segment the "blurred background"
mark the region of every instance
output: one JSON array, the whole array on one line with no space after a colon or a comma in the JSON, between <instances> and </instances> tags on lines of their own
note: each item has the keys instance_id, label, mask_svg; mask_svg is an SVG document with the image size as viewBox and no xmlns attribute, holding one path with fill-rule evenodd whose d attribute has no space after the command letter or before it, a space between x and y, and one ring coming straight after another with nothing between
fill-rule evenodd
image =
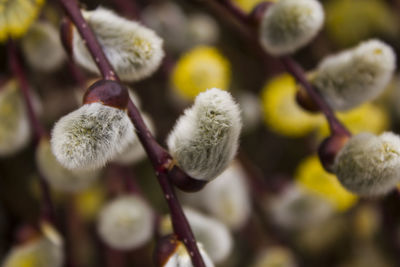
<instances>
[{"instance_id":1,"label":"blurred background","mask_svg":"<svg viewBox=\"0 0 400 267\"><path fill-rule=\"evenodd\" d=\"M334 176L323 170L316 156L318 145L328 134L328 128L322 115L309 113L301 109L295 101L297 85L276 59L263 56L256 38L249 37L250 33L216 4L214 0L173 1L151 0L109 0L105 1L81 1L81 6L90 10L100 6L115 10L121 16L140 21L164 39L165 58L159 70L149 78L129 85L140 100L141 109L153 120L157 140L163 145L176 120L186 107L190 106L198 93L208 88L216 87L230 91L241 106L244 125L235 169L228 177L240 176L240 189L227 187L227 204L220 209L213 209L206 205L198 205L210 195L198 193L193 196L179 193L184 204L199 210L208 216L216 217L228 227L233 239L232 251L216 266L266 266L367 267L400 266L400 196L397 190L382 198L372 199L359 198L344 189ZM114 171L107 166L103 170L100 178L78 192L69 193L54 189L50 190L55 204L61 233L65 241L69 266L153 266L152 260L155 238L135 250L121 253L105 248L96 232L96 220L101 207L122 190ZM326 20L323 30L308 46L293 56L308 71L312 71L323 57L372 38L379 38L391 45L400 56L400 0L323 0ZM63 14L57 1L48 1L41 6L37 20L26 24L26 33L17 40L20 45L29 82L38 99L38 112L41 121L49 132L58 119L79 107L85 84L89 85L99 77L70 64L66 55L60 56L60 64L47 70L39 69L29 54L33 54L42 59L53 52L50 46L42 51L31 50L29 45L39 34L32 32L32 24L45 21L58 30ZM30 142L17 151L0 156L0 261L17 242L18 234L25 225L35 225L39 216L40 194L34 144ZM389 130L399 133L400 109L400 81L397 73L383 95L375 101L337 115L354 134L365 131L379 133ZM152 207L161 216L169 212L149 161L144 157L132 164L125 166ZM7 51L4 42L0 46L0 86L12 76L7 64ZM250 13L262 0L232 0L243 12ZM27 0L7 0L16 4ZM233 205L231 213L227 212L229 204ZM238 223L233 219L236 215L241 218ZM8 11L0 9L0 16Z\"/></svg>"}]
</instances>

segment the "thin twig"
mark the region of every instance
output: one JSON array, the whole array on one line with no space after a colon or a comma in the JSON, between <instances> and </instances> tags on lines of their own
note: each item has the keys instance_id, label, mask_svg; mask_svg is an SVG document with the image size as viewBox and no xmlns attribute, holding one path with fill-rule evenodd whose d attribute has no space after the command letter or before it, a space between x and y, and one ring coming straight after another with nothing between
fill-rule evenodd
<instances>
[{"instance_id":1,"label":"thin twig","mask_svg":"<svg viewBox=\"0 0 400 267\"><path fill-rule=\"evenodd\" d=\"M9 40L7 44L8 48L9 64L12 72L16 78L20 86L27 111L28 116L35 139L35 148L39 145L40 140L48 136L45 129L36 116L32 101L30 90L30 86L26 77L25 72L21 63L16 45L13 40ZM38 170L39 179L39 183L42 193L42 201L41 214L42 218L48 221L54 225L56 225L54 205L53 204L50 193L49 186L47 182L44 178L42 173Z\"/></svg>"},{"instance_id":2,"label":"thin twig","mask_svg":"<svg viewBox=\"0 0 400 267\"><path fill-rule=\"evenodd\" d=\"M137 135L145 150L156 172L157 177L169 207L174 230L178 237L185 245L191 258L192 262L195 267L206 267L197 246L195 238L178 200L175 195L173 188L168 178L168 171L173 163L172 158L166 150L157 143L145 124L139 111L130 99L128 105L128 114L135 127ZM80 34L85 41L87 47L91 55L98 67L104 79L120 81L105 55L93 32L83 17L76 1L74 0L59 0L66 13L77 28Z\"/></svg>"},{"instance_id":3,"label":"thin twig","mask_svg":"<svg viewBox=\"0 0 400 267\"><path fill-rule=\"evenodd\" d=\"M13 40L8 40L8 50L9 62L10 68L17 80L20 85L23 96L27 110L27 112L33 133L35 137L35 141L37 142L44 136L46 136L46 132L35 114L30 91L30 85L29 85L24 71L21 63L20 62L20 58L15 44Z\"/></svg>"}]
</instances>

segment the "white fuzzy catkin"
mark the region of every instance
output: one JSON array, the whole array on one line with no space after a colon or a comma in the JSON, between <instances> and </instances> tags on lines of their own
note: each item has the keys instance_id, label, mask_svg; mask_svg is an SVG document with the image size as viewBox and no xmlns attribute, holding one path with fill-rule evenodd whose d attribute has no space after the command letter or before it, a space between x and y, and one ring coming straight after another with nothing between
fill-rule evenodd
<instances>
[{"instance_id":1,"label":"white fuzzy catkin","mask_svg":"<svg viewBox=\"0 0 400 267\"><path fill-rule=\"evenodd\" d=\"M373 39L368 41L363 42L354 48L342 52L335 55L329 56L320 63L316 70L311 76L311 82L332 108L336 110L346 110L351 109L367 101L371 101L381 94L391 79L396 67L396 56L392 48L383 42L378 40Z\"/></svg>"},{"instance_id":2,"label":"white fuzzy catkin","mask_svg":"<svg viewBox=\"0 0 400 267\"><path fill-rule=\"evenodd\" d=\"M215 88L202 92L196 97L194 105L190 108L185 110L184 114L180 117L169 136L167 142L169 150L172 155L177 161L179 166L193 178L201 180L210 181L225 170L235 155L238 147L238 141L242 125L240 117L240 109L228 92Z\"/></svg>"},{"instance_id":3,"label":"white fuzzy catkin","mask_svg":"<svg viewBox=\"0 0 400 267\"><path fill-rule=\"evenodd\" d=\"M138 162L144 158L145 158L146 154L145 150L144 149L137 136L135 134L135 138L131 144L124 149L124 151L113 160L121 164L132 164ZM151 118L148 114L142 112L142 117L146 125L149 129L149 130L154 136L155 132L155 126L152 119Z\"/></svg>"},{"instance_id":4,"label":"white fuzzy catkin","mask_svg":"<svg viewBox=\"0 0 400 267\"><path fill-rule=\"evenodd\" d=\"M51 24L47 22L35 22L30 28L27 34L23 38L21 42L22 46L22 50L27 61L33 68L41 71L50 72L61 66L61 65L65 59L65 55L64 50L61 44L59 34L57 29Z\"/></svg>"},{"instance_id":5,"label":"white fuzzy catkin","mask_svg":"<svg viewBox=\"0 0 400 267\"><path fill-rule=\"evenodd\" d=\"M260 41L264 49L269 53L273 55L283 55L293 53L311 41L322 27L324 20L324 13L321 4L316 0L281 0L272 6L264 13L259 30Z\"/></svg>"},{"instance_id":6,"label":"white fuzzy catkin","mask_svg":"<svg viewBox=\"0 0 400 267\"><path fill-rule=\"evenodd\" d=\"M246 175L242 167L238 162L234 161L226 170L215 179L206 185L201 191L194 193L185 193L183 196L186 203L203 209L222 222L232 230L236 230L243 226L247 221L251 213L251 202L249 190L246 180Z\"/></svg>"},{"instance_id":7,"label":"white fuzzy catkin","mask_svg":"<svg viewBox=\"0 0 400 267\"><path fill-rule=\"evenodd\" d=\"M137 248L149 241L151 239L153 232L154 215L150 207L141 197L134 195L124 195L126 196L121 196L107 204L101 211L98 221L98 231L101 238L107 245L115 249L124 250L128 250Z\"/></svg>"},{"instance_id":8,"label":"white fuzzy catkin","mask_svg":"<svg viewBox=\"0 0 400 267\"><path fill-rule=\"evenodd\" d=\"M13 248L6 256L1 266L4 267L20 267L24 266L37 267L62 267L64 264L64 250L62 244L57 244L53 242L49 239L45 237L42 237L35 240L29 241L25 244L20 245Z\"/></svg>"},{"instance_id":9,"label":"white fuzzy catkin","mask_svg":"<svg viewBox=\"0 0 400 267\"><path fill-rule=\"evenodd\" d=\"M64 192L78 192L83 190L89 187L101 175L99 170L90 171L80 170L73 170L67 169L59 163L52 152L49 140L43 139L40 143L36 151L36 159L37 165L44 177L53 189Z\"/></svg>"},{"instance_id":10,"label":"white fuzzy catkin","mask_svg":"<svg viewBox=\"0 0 400 267\"><path fill-rule=\"evenodd\" d=\"M10 80L4 84L0 90L0 156L5 156L13 154L17 152L25 146L29 142L30 136L30 127L24 102L17 83L15 80Z\"/></svg>"},{"instance_id":11,"label":"white fuzzy catkin","mask_svg":"<svg viewBox=\"0 0 400 267\"><path fill-rule=\"evenodd\" d=\"M164 52L162 48L163 40L156 35L152 30L134 21L131 21L119 16L110 10L102 8L97 8L96 10L90 11L83 11L83 15L94 32L106 56L120 78L124 81L136 81L147 77L154 73L158 68L164 56ZM87 49L85 44L75 28L74 30L73 39L73 53L75 61L85 68L93 72L98 73L98 69L90 54Z\"/></svg>"},{"instance_id":12,"label":"white fuzzy catkin","mask_svg":"<svg viewBox=\"0 0 400 267\"><path fill-rule=\"evenodd\" d=\"M173 255L169 257L168 261L162 266L164 267L193 267L192 263L191 258L186 249L186 248L182 242L179 242L177 247ZM214 267L214 264L210 258L204 250L202 245L201 243L197 243L198 249L199 247L200 255L202 256L205 266L206 267Z\"/></svg>"},{"instance_id":13,"label":"white fuzzy catkin","mask_svg":"<svg viewBox=\"0 0 400 267\"><path fill-rule=\"evenodd\" d=\"M351 138L340 151L336 157L334 166L334 170L340 182L349 190L359 195L372 196L382 195L394 189L400 181L400 138L395 133L387 132L378 136L368 133L361 133Z\"/></svg>"},{"instance_id":14,"label":"white fuzzy catkin","mask_svg":"<svg viewBox=\"0 0 400 267\"><path fill-rule=\"evenodd\" d=\"M125 149L136 138L133 125L125 111L98 103L85 104L85 105L61 118L55 125L53 129L51 143L53 152L59 162L68 169L93 170L101 167L114 158Z\"/></svg>"}]
</instances>

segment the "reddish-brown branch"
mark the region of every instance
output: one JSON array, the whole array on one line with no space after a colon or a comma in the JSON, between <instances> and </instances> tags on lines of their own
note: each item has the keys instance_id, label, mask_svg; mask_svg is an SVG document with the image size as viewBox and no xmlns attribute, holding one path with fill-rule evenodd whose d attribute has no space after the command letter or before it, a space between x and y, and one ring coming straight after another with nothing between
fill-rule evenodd
<instances>
[{"instance_id":1,"label":"reddish-brown branch","mask_svg":"<svg viewBox=\"0 0 400 267\"><path fill-rule=\"evenodd\" d=\"M85 19L84 19L80 10L78 4L75 0L60 0L64 10L75 25L81 36L83 36L86 45L92 57L99 69L103 77L108 80L119 80L115 73L115 72L106 57L103 51L92 30L89 26Z\"/></svg>"},{"instance_id":2,"label":"reddish-brown branch","mask_svg":"<svg viewBox=\"0 0 400 267\"><path fill-rule=\"evenodd\" d=\"M8 48L9 63L11 71L17 80L20 86L27 111L29 119L35 138L35 146L37 146L42 138L46 138L48 136L46 131L36 116L32 101L30 90L30 86L26 77L25 72L21 63L20 58L17 47L13 40L9 40L7 44ZM50 222L55 226L55 214L53 202L52 203L49 187L40 170L38 170L39 180L40 186L42 193L42 201L41 214L42 218Z\"/></svg>"},{"instance_id":3,"label":"reddish-brown branch","mask_svg":"<svg viewBox=\"0 0 400 267\"><path fill-rule=\"evenodd\" d=\"M326 102L314 89L307 79L304 71L301 66L294 61L291 57L286 56L281 58L281 60L287 71L292 74L292 75L304 88L309 96L318 107L325 116L328 122L332 134L341 134L350 136L351 135L347 128L338 120L330 106Z\"/></svg>"},{"instance_id":4,"label":"reddish-brown branch","mask_svg":"<svg viewBox=\"0 0 400 267\"><path fill-rule=\"evenodd\" d=\"M128 105L128 114L135 127L137 135L145 150L152 165L156 172L157 177L162 189L170 210L174 231L184 243L195 267L206 267L198 249L193 233L185 216L178 200L175 195L173 188L168 178L168 171L172 163L172 158L166 150L158 144L146 126L138 109L130 99ZM61 3L66 13L75 25L84 40L91 55L98 67L104 79L109 80L114 80L119 81L119 79L105 55L93 32L83 17L76 1L74 0L60 0Z\"/></svg>"},{"instance_id":5,"label":"reddish-brown branch","mask_svg":"<svg viewBox=\"0 0 400 267\"><path fill-rule=\"evenodd\" d=\"M20 86L23 96L27 110L28 117L35 137L35 141L37 142L42 138L40 137L46 136L46 132L35 114L30 91L30 85L29 85L19 57L18 51L15 44L13 40L8 40L8 52L10 69L17 80Z\"/></svg>"}]
</instances>

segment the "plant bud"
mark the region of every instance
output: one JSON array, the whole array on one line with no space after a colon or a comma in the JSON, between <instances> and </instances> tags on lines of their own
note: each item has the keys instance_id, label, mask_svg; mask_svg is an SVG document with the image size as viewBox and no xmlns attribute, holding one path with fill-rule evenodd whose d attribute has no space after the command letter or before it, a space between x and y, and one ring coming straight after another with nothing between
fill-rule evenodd
<instances>
[{"instance_id":1,"label":"plant bud","mask_svg":"<svg viewBox=\"0 0 400 267\"><path fill-rule=\"evenodd\" d=\"M83 15L94 32L106 56L120 78L125 81L136 81L147 77L154 73L158 68L164 55L162 47L163 42L152 30L145 27L136 22L128 20L119 16L110 10L102 8L97 8L96 10L90 11L83 11ZM74 58L79 65L93 72L99 73L96 65L87 49L85 44L75 28L73 36L73 52Z\"/></svg>"},{"instance_id":2,"label":"plant bud","mask_svg":"<svg viewBox=\"0 0 400 267\"><path fill-rule=\"evenodd\" d=\"M29 142L30 136L30 127L24 102L17 83L15 80L10 80L0 86L0 156L6 156L15 153L24 147Z\"/></svg>"},{"instance_id":3,"label":"plant bud","mask_svg":"<svg viewBox=\"0 0 400 267\"><path fill-rule=\"evenodd\" d=\"M324 17L323 9L320 3L316 0L280 0L275 4L268 8L263 17L261 22L259 35L261 44L268 53L278 56L293 53L310 42L316 35L323 25Z\"/></svg>"},{"instance_id":4,"label":"plant bud","mask_svg":"<svg viewBox=\"0 0 400 267\"><path fill-rule=\"evenodd\" d=\"M335 159L337 154L342 148L346 143L350 137L349 134L334 134L334 135L327 138L323 140L323 141L320 145L318 151L318 153L321 163L325 170L331 173L333 172L333 167Z\"/></svg>"},{"instance_id":5,"label":"plant bud","mask_svg":"<svg viewBox=\"0 0 400 267\"><path fill-rule=\"evenodd\" d=\"M393 75L396 65L396 56L392 48L386 44L378 40L373 39L362 43L356 47L328 57L321 62L311 78L311 82L329 105L336 110L346 110L351 109L367 101L371 101L380 95L391 79Z\"/></svg>"},{"instance_id":6,"label":"plant bud","mask_svg":"<svg viewBox=\"0 0 400 267\"><path fill-rule=\"evenodd\" d=\"M169 136L167 141L170 153L177 161L179 166L192 177L201 180L209 181L213 179L223 171L232 160L236 153L238 146L238 141L241 128L240 109L228 92L213 88L198 95L193 106L185 110L184 114L180 117Z\"/></svg>"},{"instance_id":7,"label":"plant bud","mask_svg":"<svg viewBox=\"0 0 400 267\"><path fill-rule=\"evenodd\" d=\"M135 134L135 139L125 148L123 152L114 159L114 161L119 163L122 164L130 164L138 162L143 159L146 155L146 153L144 149L137 136ZM153 135L155 134L155 126L152 119L151 120L150 116L142 112L142 116L145 123Z\"/></svg>"},{"instance_id":8,"label":"plant bud","mask_svg":"<svg viewBox=\"0 0 400 267\"><path fill-rule=\"evenodd\" d=\"M55 242L50 238L43 236L14 247L6 256L1 266L4 267L22 267L26 266L33 267L62 267L64 264L64 250L62 242Z\"/></svg>"},{"instance_id":9,"label":"plant bud","mask_svg":"<svg viewBox=\"0 0 400 267\"><path fill-rule=\"evenodd\" d=\"M301 107L307 111L314 113L320 112L321 110L311 98L306 91L301 85L297 85L298 90L296 93L296 101Z\"/></svg>"},{"instance_id":10,"label":"plant bud","mask_svg":"<svg viewBox=\"0 0 400 267\"><path fill-rule=\"evenodd\" d=\"M190 256L187 251L183 243L178 240L176 236L171 234L160 239L155 250L155 267L193 267ZM204 250L202 245L199 243L197 243L199 250L205 265L205 267L214 267L214 264Z\"/></svg>"},{"instance_id":11,"label":"plant bud","mask_svg":"<svg viewBox=\"0 0 400 267\"><path fill-rule=\"evenodd\" d=\"M89 171L71 170L67 169L58 162L51 150L50 142L46 139L42 139L37 148L36 153L36 161L39 169L44 176L44 177L53 189L60 191L67 192L78 192L83 190L89 187L100 175L100 171Z\"/></svg>"},{"instance_id":12,"label":"plant bud","mask_svg":"<svg viewBox=\"0 0 400 267\"><path fill-rule=\"evenodd\" d=\"M65 167L69 169L91 170L102 167L109 161L113 159L125 149L136 138L133 125L125 111L98 103L85 104L85 105L63 117L56 123L53 129L51 142L52 150L58 161Z\"/></svg>"},{"instance_id":13,"label":"plant bud","mask_svg":"<svg viewBox=\"0 0 400 267\"><path fill-rule=\"evenodd\" d=\"M349 190L359 195L372 196L376 196L385 194L396 187L400 180L400 138L392 132L387 132L378 136L368 133L361 133L352 137L345 145L335 158L334 171L341 183Z\"/></svg>"},{"instance_id":14,"label":"plant bud","mask_svg":"<svg viewBox=\"0 0 400 267\"><path fill-rule=\"evenodd\" d=\"M153 233L153 227L154 215L149 205L141 198L135 195L124 195L126 196L121 196L107 204L101 211L98 222L98 231L101 238L106 244L112 248L120 250L129 250L137 248L149 241Z\"/></svg>"},{"instance_id":15,"label":"plant bud","mask_svg":"<svg viewBox=\"0 0 400 267\"><path fill-rule=\"evenodd\" d=\"M96 103L98 102L103 104L109 106L121 109L126 109L128 103L129 97L128 89L120 83L116 81L108 80L98 80L91 85L84 94L83 101L84 104Z\"/></svg>"},{"instance_id":16,"label":"plant bud","mask_svg":"<svg viewBox=\"0 0 400 267\"><path fill-rule=\"evenodd\" d=\"M192 209L185 207L184 212L191 227L197 241L203 244L205 250L213 262L217 264L225 260L230 254L232 250L233 244L232 236L228 229L224 224L217 220L211 217L202 214ZM161 224L161 230L162 234L167 234L172 232L172 225L170 220L170 216L168 214L163 220Z\"/></svg>"},{"instance_id":17,"label":"plant bud","mask_svg":"<svg viewBox=\"0 0 400 267\"><path fill-rule=\"evenodd\" d=\"M53 25L47 22L37 22L31 26L29 30L22 40L22 49L25 57L30 65L34 68L38 70L47 72L51 72L60 67L63 62L65 58L65 54L62 46L60 40L58 32Z\"/></svg>"}]
</instances>

